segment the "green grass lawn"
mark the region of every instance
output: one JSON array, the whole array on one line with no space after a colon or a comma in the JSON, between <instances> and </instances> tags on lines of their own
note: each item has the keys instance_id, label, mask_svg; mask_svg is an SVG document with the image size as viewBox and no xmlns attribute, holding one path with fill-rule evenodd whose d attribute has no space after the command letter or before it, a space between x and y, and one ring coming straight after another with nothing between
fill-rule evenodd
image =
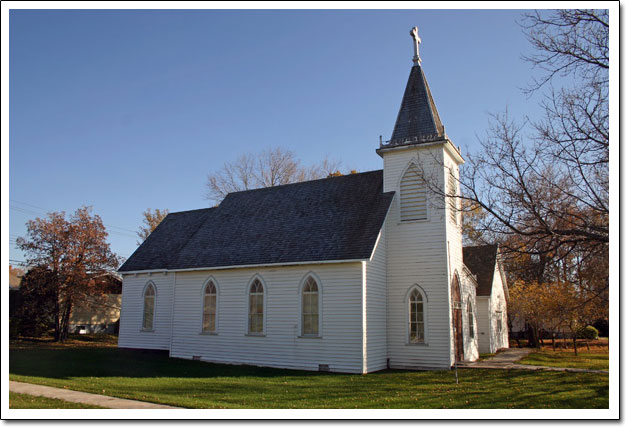
<instances>
[{"instance_id":1,"label":"green grass lawn","mask_svg":"<svg viewBox=\"0 0 626 427\"><path fill-rule=\"evenodd\" d=\"M169 358L165 352L118 349L106 340L94 343L71 342L64 345L30 342L12 342L10 349L10 379L126 398L191 408L608 408L608 375L560 372L544 372L468 369L459 369L460 384L456 385L454 371L409 371L389 370L363 375L324 373L214 364Z\"/></svg>"},{"instance_id":2,"label":"green grass lawn","mask_svg":"<svg viewBox=\"0 0 626 427\"><path fill-rule=\"evenodd\" d=\"M9 392L9 408L14 409L104 409L101 407L92 405L69 402L64 400L31 395L19 393Z\"/></svg>"},{"instance_id":3,"label":"green grass lawn","mask_svg":"<svg viewBox=\"0 0 626 427\"><path fill-rule=\"evenodd\" d=\"M578 356L574 355L573 351L554 351L547 349L531 353L527 357L516 363L531 365L536 365L556 367L603 370L609 370L609 356L608 352L589 352L579 351Z\"/></svg>"}]
</instances>

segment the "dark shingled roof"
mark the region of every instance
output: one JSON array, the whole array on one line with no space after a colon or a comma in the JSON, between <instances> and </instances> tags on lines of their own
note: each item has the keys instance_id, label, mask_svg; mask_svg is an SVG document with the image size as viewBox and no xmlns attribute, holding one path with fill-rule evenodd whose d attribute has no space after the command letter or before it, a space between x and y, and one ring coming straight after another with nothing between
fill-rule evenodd
<instances>
[{"instance_id":1,"label":"dark shingled roof","mask_svg":"<svg viewBox=\"0 0 626 427\"><path fill-rule=\"evenodd\" d=\"M498 245L483 245L481 246L471 246L463 248L463 261L465 265L477 278L478 286L476 291L478 296L490 296L491 294L493 279L497 259Z\"/></svg>"},{"instance_id":2,"label":"dark shingled roof","mask_svg":"<svg viewBox=\"0 0 626 427\"><path fill-rule=\"evenodd\" d=\"M427 82L422 69L420 65L414 65L411 70L390 143L391 145L402 144L408 141L417 142L425 142L440 139L444 136L444 130Z\"/></svg>"},{"instance_id":3,"label":"dark shingled roof","mask_svg":"<svg viewBox=\"0 0 626 427\"><path fill-rule=\"evenodd\" d=\"M393 192L383 193L383 172L380 170L229 194L217 208L205 209L169 214L146 240L124 264L119 272L164 269L185 269L283 263L362 259L369 259L393 197Z\"/></svg>"}]
</instances>

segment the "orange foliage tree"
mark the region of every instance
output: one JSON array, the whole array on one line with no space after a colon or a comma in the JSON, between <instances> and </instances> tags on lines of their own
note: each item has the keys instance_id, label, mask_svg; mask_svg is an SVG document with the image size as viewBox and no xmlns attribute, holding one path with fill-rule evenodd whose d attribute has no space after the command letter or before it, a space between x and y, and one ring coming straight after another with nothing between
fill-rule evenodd
<instances>
[{"instance_id":1,"label":"orange foliage tree","mask_svg":"<svg viewBox=\"0 0 626 427\"><path fill-rule=\"evenodd\" d=\"M100 217L91 213L91 208L82 207L67 219L64 212L49 212L46 218L37 218L27 222L27 235L17 239L17 246L24 251L28 266L48 270L54 297L54 302L51 313L54 319L54 341L63 341L67 338L70 315L73 307L89 298L97 297L102 291L95 280L117 268L119 261L117 256L113 254L106 240L108 235Z\"/></svg>"}]
</instances>

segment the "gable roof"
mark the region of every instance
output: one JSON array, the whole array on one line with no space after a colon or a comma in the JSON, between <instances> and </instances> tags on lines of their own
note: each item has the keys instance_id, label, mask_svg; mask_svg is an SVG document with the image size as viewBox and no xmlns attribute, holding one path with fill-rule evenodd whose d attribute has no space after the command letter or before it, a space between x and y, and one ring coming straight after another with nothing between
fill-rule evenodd
<instances>
[{"instance_id":1,"label":"gable roof","mask_svg":"<svg viewBox=\"0 0 626 427\"><path fill-rule=\"evenodd\" d=\"M325 261L369 259L393 197L393 192L383 193L383 170L369 172L233 193L229 194L218 207L169 214L122 266L120 272L166 269L171 270Z\"/></svg>"},{"instance_id":2,"label":"gable roof","mask_svg":"<svg viewBox=\"0 0 626 427\"><path fill-rule=\"evenodd\" d=\"M478 286L476 292L477 296L490 296L492 291L493 277L497 260L498 245L483 245L481 246L469 246L463 248L463 261L465 265L477 278Z\"/></svg>"},{"instance_id":3,"label":"gable roof","mask_svg":"<svg viewBox=\"0 0 626 427\"><path fill-rule=\"evenodd\" d=\"M442 124L425 76L421 66L417 64L412 67L394 129L389 144L394 145L407 143L424 142L440 139L444 137L444 129Z\"/></svg>"}]
</instances>

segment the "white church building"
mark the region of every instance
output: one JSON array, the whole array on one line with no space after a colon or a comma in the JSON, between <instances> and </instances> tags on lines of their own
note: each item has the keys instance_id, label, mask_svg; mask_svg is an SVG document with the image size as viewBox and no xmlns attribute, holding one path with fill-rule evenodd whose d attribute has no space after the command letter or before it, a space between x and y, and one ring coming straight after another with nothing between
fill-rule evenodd
<instances>
[{"instance_id":1,"label":"white church building","mask_svg":"<svg viewBox=\"0 0 626 427\"><path fill-rule=\"evenodd\" d=\"M338 372L366 373L388 368L427 369L448 369L457 362L477 360L479 353L479 321L477 317L477 277L464 265L460 214L457 210L458 200L428 190L424 177L444 190L445 194L458 194L459 166L464 163L460 151L446 135L421 66L417 28L413 28L414 59L391 139L376 149L384 164L380 170L228 194L218 207L169 214L119 270L124 279L118 346L128 348L167 350L171 357L223 363Z\"/></svg>"}]
</instances>

